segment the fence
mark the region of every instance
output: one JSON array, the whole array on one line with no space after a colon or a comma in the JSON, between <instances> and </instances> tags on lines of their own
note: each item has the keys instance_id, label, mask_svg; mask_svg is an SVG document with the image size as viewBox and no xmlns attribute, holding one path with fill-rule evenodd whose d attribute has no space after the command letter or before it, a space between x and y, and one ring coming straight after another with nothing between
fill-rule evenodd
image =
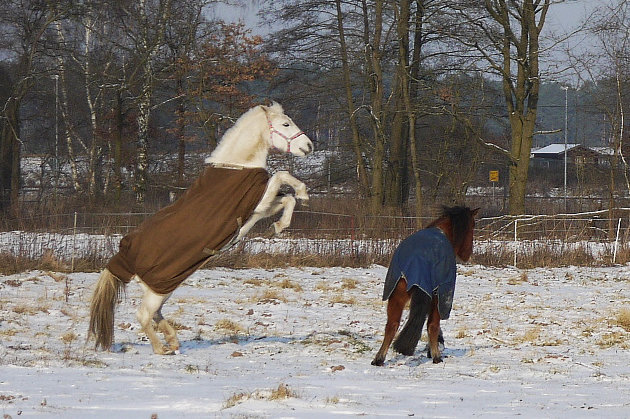
<instances>
[{"instance_id":1,"label":"fence","mask_svg":"<svg viewBox=\"0 0 630 419\"><path fill-rule=\"evenodd\" d=\"M523 216L506 216L482 218L477 221L475 236L476 253L512 254L512 265L517 266L521 257L548 250L563 252L585 246L593 256L614 263L618 262L619 251L625 248L630 232L630 208L620 208L613 211L598 211L575 214ZM261 224L237 249L248 253L350 255L373 254L375 260L386 260L400 240L415 231L418 224L425 224L429 219L418 220L417 217L357 215L318 211L295 211L293 224L283 235L283 239L267 240L259 237L269 224ZM13 220L12 231L0 232L0 252L31 258L40 258L48 253L71 263L73 269L76 258L93 260L97 262L106 261L116 252L120 237L141 223L151 213L68 213L30 219ZM21 225L31 225L29 229L18 228Z\"/></svg>"}]
</instances>

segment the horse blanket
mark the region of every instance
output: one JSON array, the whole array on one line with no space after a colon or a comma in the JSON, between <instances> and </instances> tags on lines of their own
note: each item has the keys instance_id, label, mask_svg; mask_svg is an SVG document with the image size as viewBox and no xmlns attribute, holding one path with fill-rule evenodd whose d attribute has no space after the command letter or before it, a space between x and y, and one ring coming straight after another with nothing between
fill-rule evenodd
<instances>
[{"instance_id":1,"label":"horse blanket","mask_svg":"<svg viewBox=\"0 0 630 419\"><path fill-rule=\"evenodd\" d=\"M449 319L455 289L456 271L456 262L455 255L452 245L444 233L437 227L419 230L401 242L395 251L386 276L383 297L384 301L389 299L401 277L404 277L407 282L407 291L416 286L430 297L435 293L438 298L438 308L441 319Z\"/></svg>"},{"instance_id":2,"label":"horse blanket","mask_svg":"<svg viewBox=\"0 0 630 419\"><path fill-rule=\"evenodd\" d=\"M123 237L119 245L119 252L108 262L107 269L126 284L136 274L157 294L169 294L213 255L223 248L237 234L241 227L250 217L264 194L269 178L267 171L261 168L241 169L209 166L184 194L172 204L162 209L142 223L139 227Z\"/></svg>"}]
</instances>

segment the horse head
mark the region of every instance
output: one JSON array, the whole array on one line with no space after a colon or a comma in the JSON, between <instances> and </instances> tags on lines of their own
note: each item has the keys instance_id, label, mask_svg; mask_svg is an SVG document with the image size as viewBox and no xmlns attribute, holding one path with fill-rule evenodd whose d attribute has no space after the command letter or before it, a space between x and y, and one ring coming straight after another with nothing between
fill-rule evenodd
<instances>
[{"instance_id":1,"label":"horse head","mask_svg":"<svg viewBox=\"0 0 630 419\"><path fill-rule=\"evenodd\" d=\"M306 134L285 114L281 105L275 102L268 106L261 105L266 117L269 130L269 142L270 148L286 153L290 153L301 157L310 154L313 150L313 146L312 142Z\"/></svg>"},{"instance_id":2,"label":"horse head","mask_svg":"<svg viewBox=\"0 0 630 419\"><path fill-rule=\"evenodd\" d=\"M300 157L310 154L313 150L313 144L306 134L285 114L281 105L273 101L272 104L255 106L239 117L233 126L225 132L212 154L206 159L206 163L236 165L248 167L266 167L269 150L273 149L286 153L291 153Z\"/></svg>"},{"instance_id":3,"label":"horse head","mask_svg":"<svg viewBox=\"0 0 630 419\"><path fill-rule=\"evenodd\" d=\"M473 209L463 206L456 206L452 207L444 207L440 217L429 225L429 227L437 226L441 228L449 239L457 256L463 261L468 261L473 253L473 236L475 224L475 218L480 208Z\"/></svg>"}]
</instances>

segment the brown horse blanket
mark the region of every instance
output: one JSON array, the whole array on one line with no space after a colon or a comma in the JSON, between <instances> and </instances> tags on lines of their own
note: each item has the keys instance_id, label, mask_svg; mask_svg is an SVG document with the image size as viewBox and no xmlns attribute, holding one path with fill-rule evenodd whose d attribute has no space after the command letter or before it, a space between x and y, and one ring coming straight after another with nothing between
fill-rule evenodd
<instances>
[{"instance_id":1,"label":"brown horse blanket","mask_svg":"<svg viewBox=\"0 0 630 419\"><path fill-rule=\"evenodd\" d=\"M126 284L136 274L155 292L161 294L169 294L202 265L210 257L230 242L251 215L264 194L269 178L267 171L261 168L251 169L239 169L209 166L184 194L172 204L162 209L146 220L137 228L122 238L119 247L119 252L108 262L107 269Z\"/></svg>"}]
</instances>

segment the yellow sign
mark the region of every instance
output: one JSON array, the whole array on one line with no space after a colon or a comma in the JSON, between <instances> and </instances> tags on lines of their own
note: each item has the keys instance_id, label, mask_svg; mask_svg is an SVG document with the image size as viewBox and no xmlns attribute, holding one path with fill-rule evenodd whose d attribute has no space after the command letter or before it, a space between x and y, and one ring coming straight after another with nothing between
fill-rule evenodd
<instances>
[{"instance_id":1,"label":"yellow sign","mask_svg":"<svg viewBox=\"0 0 630 419\"><path fill-rule=\"evenodd\" d=\"M499 171L489 171L489 178L490 182L498 182L499 180Z\"/></svg>"}]
</instances>

